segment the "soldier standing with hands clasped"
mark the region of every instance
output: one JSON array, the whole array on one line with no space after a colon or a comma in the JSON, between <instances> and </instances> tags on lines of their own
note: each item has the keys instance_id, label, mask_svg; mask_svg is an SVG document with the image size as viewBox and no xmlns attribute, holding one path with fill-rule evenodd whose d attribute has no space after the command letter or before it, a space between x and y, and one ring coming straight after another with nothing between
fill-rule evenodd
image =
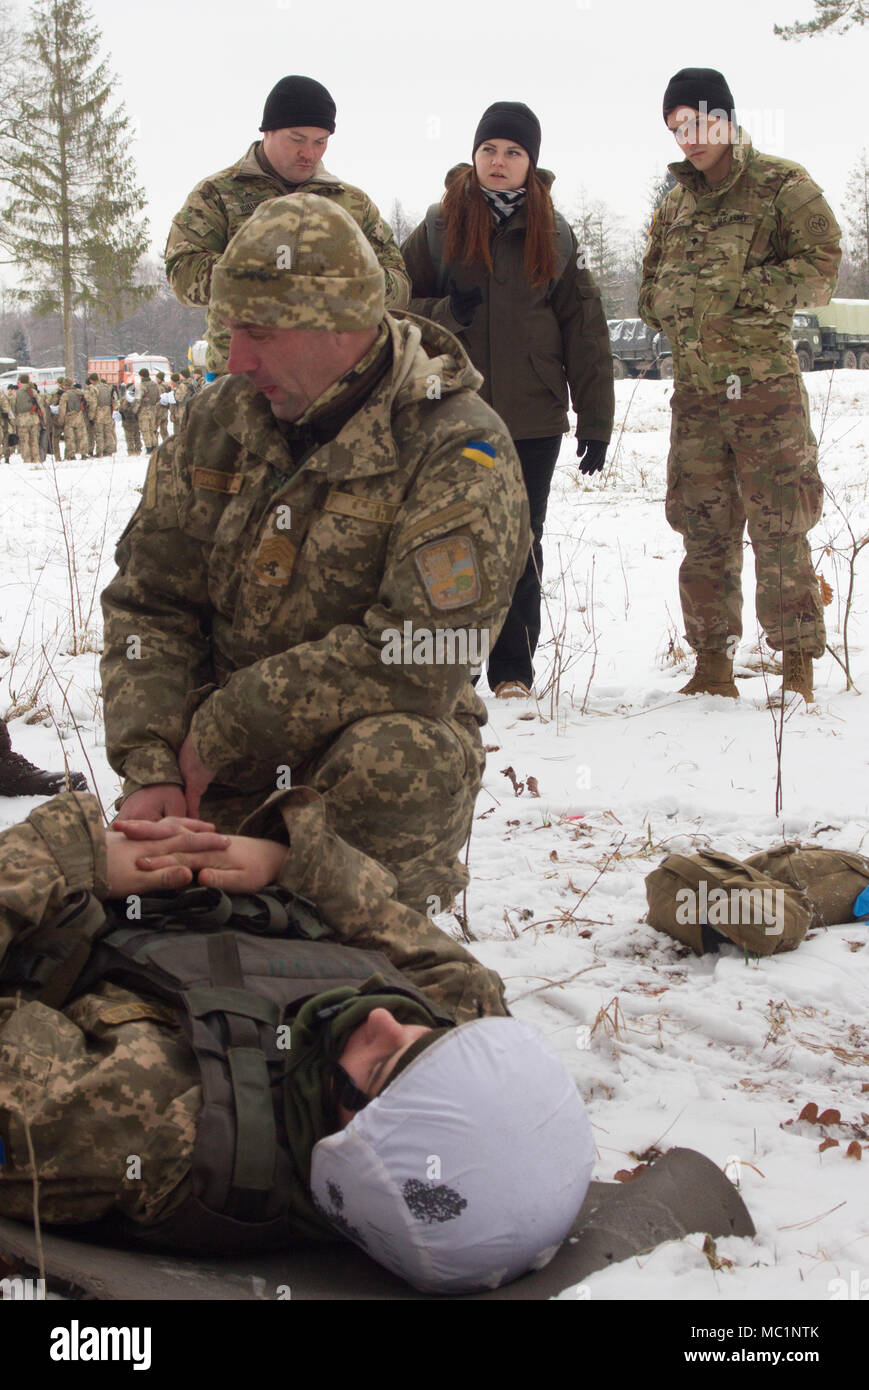
<instances>
[{"instance_id":1,"label":"soldier standing with hands clasped","mask_svg":"<svg viewBox=\"0 0 869 1390\"><path fill-rule=\"evenodd\" d=\"M783 652L783 689L813 700L813 659L822 656L826 641L821 602L806 535L821 517L823 495L807 398L791 337L793 311L830 302L840 259L840 230L820 188L798 163L757 152L736 120L731 92L720 71L691 67L676 74L665 91L662 115L687 158L669 167L678 184L664 199L652 228L644 263L638 312L649 325L666 333L672 345L675 382L666 502L667 521L684 537L685 555L680 572L680 593L687 639L698 656L693 677L679 693L739 696L733 678L733 656L741 634L743 537L746 521L755 556L757 617L772 650Z\"/></svg>"}]
</instances>

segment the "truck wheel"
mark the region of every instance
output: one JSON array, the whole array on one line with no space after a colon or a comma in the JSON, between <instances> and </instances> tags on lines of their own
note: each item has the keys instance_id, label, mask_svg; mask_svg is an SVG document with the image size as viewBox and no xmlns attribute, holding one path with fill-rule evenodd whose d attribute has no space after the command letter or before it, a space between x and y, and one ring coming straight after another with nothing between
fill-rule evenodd
<instances>
[{"instance_id":1,"label":"truck wheel","mask_svg":"<svg viewBox=\"0 0 869 1390\"><path fill-rule=\"evenodd\" d=\"M802 372L810 371L812 367L812 360L810 354L803 350L797 351L797 356L799 367Z\"/></svg>"},{"instance_id":2,"label":"truck wheel","mask_svg":"<svg viewBox=\"0 0 869 1390\"><path fill-rule=\"evenodd\" d=\"M860 353L858 361L859 368L863 370L869 370L869 351L864 351Z\"/></svg>"},{"instance_id":3,"label":"truck wheel","mask_svg":"<svg viewBox=\"0 0 869 1390\"><path fill-rule=\"evenodd\" d=\"M619 380L625 379L627 375L627 370L624 363L621 359L614 357L613 360L613 373L614 379Z\"/></svg>"},{"instance_id":4,"label":"truck wheel","mask_svg":"<svg viewBox=\"0 0 869 1390\"><path fill-rule=\"evenodd\" d=\"M658 378L664 380L672 380L674 375L673 368L672 358L668 356L660 359L658 363Z\"/></svg>"},{"instance_id":5,"label":"truck wheel","mask_svg":"<svg viewBox=\"0 0 869 1390\"><path fill-rule=\"evenodd\" d=\"M842 368L852 370L857 368L857 354L852 350L848 350L844 352L842 359Z\"/></svg>"}]
</instances>

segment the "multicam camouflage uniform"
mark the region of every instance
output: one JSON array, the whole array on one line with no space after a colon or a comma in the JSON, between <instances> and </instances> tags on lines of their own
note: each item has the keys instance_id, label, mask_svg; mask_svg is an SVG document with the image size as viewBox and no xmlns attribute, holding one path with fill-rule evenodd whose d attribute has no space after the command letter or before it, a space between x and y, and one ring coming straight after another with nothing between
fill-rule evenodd
<instances>
[{"instance_id":1,"label":"multicam camouflage uniform","mask_svg":"<svg viewBox=\"0 0 869 1390\"><path fill-rule=\"evenodd\" d=\"M57 421L64 431L65 459L79 454L83 457L89 456L88 437L86 426L86 402L83 392L80 388L67 386L60 397Z\"/></svg>"},{"instance_id":2,"label":"multicam camouflage uniform","mask_svg":"<svg viewBox=\"0 0 869 1390\"><path fill-rule=\"evenodd\" d=\"M158 398L156 414L156 430L158 437L158 442L165 442L170 436L169 426L170 412L170 405L162 405L162 400ZM161 397L172 390L171 382L166 380L165 373L156 372L156 383Z\"/></svg>"},{"instance_id":3,"label":"multicam camouflage uniform","mask_svg":"<svg viewBox=\"0 0 869 1390\"><path fill-rule=\"evenodd\" d=\"M105 645L102 664L108 755L129 793L149 784L182 783L176 756L186 734L215 779L202 801L202 815L228 831L288 773L324 793L335 830L395 873L403 901L422 908L434 896L445 906L469 876L455 858L466 837L485 759L478 729L487 716L468 679L474 641L496 640L529 548L528 505L515 451L501 419L475 394L481 379L452 335L427 321L382 315L383 285L375 257L349 217L330 203L300 194L268 205L235 239L215 273L215 298L252 322L352 328L363 310L380 329L369 353L292 425L279 425L266 399L243 377L220 380L188 404L183 429L152 458L142 502L117 547L118 575L103 594ZM389 634L403 631L432 633L429 646L389 664ZM294 240L293 272L274 270L273 240L279 233ZM436 659L434 644L440 629L457 632L458 645ZM139 638L137 658L130 660L130 634ZM339 268L309 276L305 265Z\"/></svg>"},{"instance_id":4,"label":"multicam camouflage uniform","mask_svg":"<svg viewBox=\"0 0 869 1390\"><path fill-rule=\"evenodd\" d=\"M259 159L263 142L255 142L239 162L205 180L194 189L173 221L164 253L167 277L175 295L184 305L209 305L212 269L236 232L261 204L293 192L318 194L340 205L355 219L373 248L385 276L386 308L401 309L409 303L410 281L391 230L374 204L362 190L338 180L319 165L309 179L297 186L287 183L272 169L267 170ZM230 336L209 306L206 330L208 369L217 373L226 372Z\"/></svg>"},{"instance_id":5,"label":"multicam camouflage uniform","mask_svg":"<svg viewBox=\"0 0 869 1390\"><path fill-rule=\"evenodd\" d=\"M0 390L0 451L8 462L9 445L8 444L9 434L14 432L14 426L12 410L6 391Z\"/></svg>"},{"instance_id":6,"label":"multicam camouflage uniform","mask_svg":"<svg viewBox=\"0 0 869 1390\"><path fill-rule=\"evenodd\" d=\"M103 901L108 895L106 847L97 801L88 794L67 793L40 806L23 822L0 835L0 1214L27 1221L32 1219L34 1186L28 1136L35 1154L40 1216L43 1223L81 1223L118 1211L138 1224L151 1224L176 1203L173 1196L188 1177L202 1099L199 1067L170 1006L104 981L60 1010L3 995L3 960L15 935L52 917L73 894L85 889ZM308 789L296 788L272 797L244 832L290 842L278 881L316 904L333 940L357 948L384 951L408 980L459 1023L506 1012L501 981L431 923L396 900L394 878L328 830L323 800Z\"/></svg>"},{"instance_id":7,"label":"multicam camouflage uniform","mask_svg":"<svg viewBox=\"0 0 869 1390\"><path fill-rule=\"evenodd\" d=\"M118 447L113 418L113 411L117 408L118 396L116 388L103 381L90 383L84 388L89 418L93 426L97 458L113 455Z\"/></svg>"},{"instance_id":8,"label":"multicam camouflage uniform","mask_svg":"<svg viewBox=\"0 0 869 1390\"><path fill-rule=\"evenodd\" d=\"M154 381L140 378L140 383L137 387L137 400L136 404L138 422L144 444L148 451L154 448L159 442L157 434L157 414L159 406L160 389Z\"/></svg>"},{"instance_id":9,"label":"multicam camouflage uniform","mask_svg":"<svg viewBox=\"0 0 869 1390\"><path fill-rule=\"evenodd\" d=\"M136 410L136 402L128 399L125 388L121 392L118 406L125 437L127 454L131 457L140 455L142 451L142 440Z\"/></svg>"},{"instance_id":10,"label":"multicam camouflage uniform","mask_svg":"<svg viewBox=\"0 0 869 1390\"><path fill-rule=\"evenodd\" d=\"M818 658L826 647L822 610L806 534L820 519L823 495L806 397L791 337L793 311L828 302L834 290L840 255L840 230L820 189L799 164L756 152L741 129L728 176L712 188L688 160L669 166L679 184L666 196L650 234L639 301L640 316L655 329L664 329L672 345L675 382L666 511L669 524L684 536L686 554L680 572L680 591L688 641L695 650L725 652L742 633L742 539L746 521L755 554L758 617L771 648L797 650Z\"/></svg>"},{"instance_id":11,"label":"multicam camouflage uniform","mask_svg":"<svg viewBox=\"0 0 869 1390\"><path fill-rule=\"evenodd\" d=\"M184 416L184 404L193 395L193 389L188 382L178 374L172 374L171 389L175 399L175 404L170 406L169 411L174 433L179 433Z\"/></svg>"},{"instance_id":12,"label":"multicam camouflage uniform","mask_svg":"<svg viewBox=\"0 0 869 1390\"><path fill-rule=\"evenodd\" d=\"M36 387L27 380L19 384L12 406L14 422L14 429L19 441L18 448L24 462L33 463L40 463L39 436L45 422L45 410Z\"/></svg>"},{"instance_id":13,"label":"multicam camouflage uniform","mask_svg":"<svg viewBox=\"0 0 869 1390\"><path fill-rule=\"evenodd\" d=\"M59 408L59 404L65 384L64 379L60 378L52 389L46 391L45 395L47 411L47 423L50 434L50 451L56 462L62 458L61 447L63 439L63 430L58 420L58 415L51 407Z\"/></svg>"}]
</instances>

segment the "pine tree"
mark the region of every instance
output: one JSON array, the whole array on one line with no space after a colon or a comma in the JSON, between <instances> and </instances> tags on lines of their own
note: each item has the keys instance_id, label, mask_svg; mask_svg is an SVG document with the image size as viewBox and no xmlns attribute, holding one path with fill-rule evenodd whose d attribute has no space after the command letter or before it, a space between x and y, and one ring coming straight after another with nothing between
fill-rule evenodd
<instances>
[{"instance_id":1,"label":"pine tree","mask_svg":"<svg viewBox=\"0 0 869 1390\"><path fill-rule=\"evenodd\" d=\"M869 22L869 0L815 0L815 17L806 22L797 22L788 26L774 25L774 32L777 36L786 40L809 37L829 31L838 34L843 34L853 26L860 26Z\"/></svg>"},{"instance_id":2,"label":"pine tree","mask_svg":"<svg viewBox=\"0 0 869 1390\"><path fill-rule=\"evenodd\" d=\"M40 314L62 313L66 373L74 377L73 317L76 310L92 307L112 320L123 314L125 308L154 290L133 283L136 266L147 245L147 219L138 217L145 205L144 191L137 186L129 152L129 117L110 105L115 81L97 52L101 36L82 0L35 0L31 14L31 30L26 39L28 80L19 86L9 123L11 134L0 159L0 175L12 188L12 197L2 214L6 224L0 235L19 267L24 282L17 293Z\"/></svg>"},{"instance_id":3,"label":"pine tree","mask_svg":"<svg viewBox=\"0 0 869 1390\"><path fill-rule=\"evenodd\" d=\"M14 357L18 366L26 366L31 365L30 353L24 330L19 326L12 331L9 342L10 355Z\"/></svg>"}]
</instances>

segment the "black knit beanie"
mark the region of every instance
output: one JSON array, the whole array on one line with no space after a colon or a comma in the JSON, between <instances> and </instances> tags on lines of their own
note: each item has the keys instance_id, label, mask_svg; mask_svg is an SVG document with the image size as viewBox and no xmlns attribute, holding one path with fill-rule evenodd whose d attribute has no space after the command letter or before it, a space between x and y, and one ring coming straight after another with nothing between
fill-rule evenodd
<instances>
[{"instance_id":1,"label":"black knit beanie","mask_svg":"<svg viewBox=\"0 0 869 1390\"><path fill-rule=\"evenodd\" d=\"M522 146L530 157L533 167L537 166L542 135L538 118L528 106L520 102L497 102L490 106L484 113L477 128L474 139L473 154L485 140L496 138L510 140Z\"/></svg>"},{"instance_id":2,"label":"black knit beanie","mask_svg":"<svg viewBox=\"0 0 869 1390\"><path fill-rule=\"evenodd\" d=\"M719 114L723 111L736 124L733 96L722 73L714 69L702 68L683 68L672 77L665 91L663 103L663 116L665 123L670 112L681 106L701 110L701 102L705 102L707 115Z\"/></svg>"},{"instance_id":3,"label":"black knit beanie","mask_svg":"<svg viewBox=\"0 0 869 1390\"><path fill-rule=\"evenodd\" d=\"M336 106L328 90L316 80L304 76L293 75L282 78L273 88L266 99L260 131L264 132L292 127L313 127L327 130L332 134L335 129Z\"/></svg>"}]
</instances>

